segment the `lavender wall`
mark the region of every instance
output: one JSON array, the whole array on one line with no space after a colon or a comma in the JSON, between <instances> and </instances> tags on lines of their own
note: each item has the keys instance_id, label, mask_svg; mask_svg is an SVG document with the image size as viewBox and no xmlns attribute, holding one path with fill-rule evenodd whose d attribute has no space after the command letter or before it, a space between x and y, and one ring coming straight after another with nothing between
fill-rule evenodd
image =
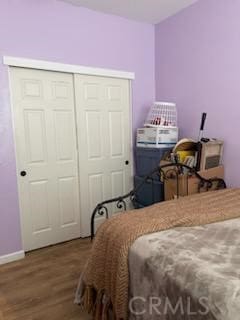
<instances>
[{"instance_id":1,"label":"lavender wall","mask_svg":"<svg viewBox=\"0 0 240 320\"><path fill-rule=\"evenodd\" d=\"M131 21L117 17L103 14L72 6L56 0L0 0L0 60L3 55L7 55L46 60L72 64L77 64L96 67L110 68L135 72L136 79L133 84L133 124L134 128L142 124L149 106L155 98L154 53L154 27L150 25ZM9 98L7 68L0 63L0 256L9 253L21 250L20 226L17 194L15 160Z\"/></svg>"},{"instance_id":2,"label":"lavender wall","mask_svg":"<svg viewBox=\"0 0 240 320\"><path fill-rule=\"evenodd\" d=\"M164 99L178 102L179 122L182 136L197 138L198 133L200 116L204 110L208 113L205 136L221 138L225 141L225 156L226 178L229 185L240 186L240 175L239 170L240 150L239 143L240 128L239 124L240 116L240 17L240 0L201 0L195 4L156 26L156 95L158 100Z\"/></svg>"}]
</instances>

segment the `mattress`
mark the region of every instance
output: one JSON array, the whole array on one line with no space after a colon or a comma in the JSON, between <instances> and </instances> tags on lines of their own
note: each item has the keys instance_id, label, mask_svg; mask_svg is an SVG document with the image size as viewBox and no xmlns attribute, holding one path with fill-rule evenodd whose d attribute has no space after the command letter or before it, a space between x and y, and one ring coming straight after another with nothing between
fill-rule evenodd
<instances>
[{"instance_id":1,"label":"mattress","mask_svg":"<svg viewBox=\"0 0 240 320\"><path fill-rule=\"evenodd\" d=\"M140 237L134 243L129 251L130 291L129 307L130 311L129 320L184 320L188 319L201 320L240 320L240 219L233 219L222 222L197 227L177 228Z\"/></svg>"}]
</instances>

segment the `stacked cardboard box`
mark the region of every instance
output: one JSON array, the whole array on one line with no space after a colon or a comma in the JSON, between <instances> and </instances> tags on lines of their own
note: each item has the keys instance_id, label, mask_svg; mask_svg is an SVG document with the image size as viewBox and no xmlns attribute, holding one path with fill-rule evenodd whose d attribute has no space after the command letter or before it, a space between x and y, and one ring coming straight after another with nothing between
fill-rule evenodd
<instances>
[{"instance_id":1,"label":"stacked cardboard box","mask_svg":"<svg viewBox=\"0 0 240 320\"><path fill-rule=\"evenodd\" d=\"M199 192L199 179L195 176L190 176L186 174L183 174L178 176L178 181L175 176L170 177L164 181L164 192L165 200L171 200L177 197L177 190L179 194L179 196L184 196L194 194ZM202 177L206 179L217 178L224 179L224 168L223 166L220 166L206 170L200 171L198 172ZM168 164L171 162L161 161L160 165ZM169 168L166 168L166 172L170 172L171 167L167 167ZM204 188L200 192L206 191ZM215 186L213 185L212 189L214 190Z\"/></svg>"}]
</instances>

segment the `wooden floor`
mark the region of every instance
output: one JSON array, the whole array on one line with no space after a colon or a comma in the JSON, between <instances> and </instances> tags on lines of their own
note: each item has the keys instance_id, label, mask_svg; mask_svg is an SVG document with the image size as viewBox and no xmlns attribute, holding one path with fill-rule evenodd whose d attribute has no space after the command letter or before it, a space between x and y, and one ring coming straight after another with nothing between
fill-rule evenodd
<instances>
[{"instance_id":1,"label":"wooden floor","mask_svg":"<svg viewBox=\"0 0 240 320\"><path fill-rule=\"evenodd\" d=\"M82 312L80 307L73 303L77 283L82 269L89 254L91 245L89 239L81 239L35 251L31 253L27 254L26 258L20 261L0 266L0 320L70 320L89 319L89 317Z\"/></svg>"}]
</instances>

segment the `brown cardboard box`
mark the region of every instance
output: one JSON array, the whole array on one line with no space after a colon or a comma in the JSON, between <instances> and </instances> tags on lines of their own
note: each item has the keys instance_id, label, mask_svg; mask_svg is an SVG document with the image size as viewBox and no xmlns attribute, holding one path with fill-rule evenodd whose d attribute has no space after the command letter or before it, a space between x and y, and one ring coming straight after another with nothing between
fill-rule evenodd
<instances>
[{"instance_id":1,"label":"brown cardboard box","mask_svg":"<svg viewBox=\"0 0 240 320\"><path fill-rule=\"evenodd\" d=\"M179 175L178 184L179 191L178 189L179 196L184 196L194 194L199 192L199 179L195 176L189 177L186 175ZM177 179L175 178L169 178L164 181L164 186L165 200L170 200L176 198L177 194ZM224 168L223 166L220 166L206 170L200 171L198 172L202 177L207 179L214 178L219 178L224 179ZM168 163L166 162L161 162L161 165L166 164ZM170 169L168 167L165 172ZM214 185L213 188L214 190ZM203 191L205 190L200 190Z\"/></svg>"}]
</instances>

